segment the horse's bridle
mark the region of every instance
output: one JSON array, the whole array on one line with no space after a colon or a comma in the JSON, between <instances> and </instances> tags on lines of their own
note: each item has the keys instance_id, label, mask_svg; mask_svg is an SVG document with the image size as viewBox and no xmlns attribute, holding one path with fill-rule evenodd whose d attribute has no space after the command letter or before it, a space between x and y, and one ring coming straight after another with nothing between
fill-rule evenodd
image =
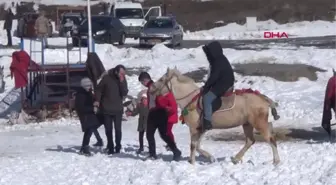
<instances>
[{"instance_id":1,"label":"horse's bridle","mask_svg":"<svg viewBox=\"0 0 336 185\"><path fill-rule=\"evenodd\" d=\"M171 82L172 78L175 76L177 76L174 72L170 77L163 82L164 85L160 88L154 91L154 92L161 91L164 86L167 87L167 88L169 92L173 92L173 86ZM198 88L194 90L186 95L181 97L182 98L179 98L175 96L175 98L177 101L186 99L188 97L192 94L199 90L201 88ZM170 88L169 86L170 84Z\"/></svg>"}]
</instances>

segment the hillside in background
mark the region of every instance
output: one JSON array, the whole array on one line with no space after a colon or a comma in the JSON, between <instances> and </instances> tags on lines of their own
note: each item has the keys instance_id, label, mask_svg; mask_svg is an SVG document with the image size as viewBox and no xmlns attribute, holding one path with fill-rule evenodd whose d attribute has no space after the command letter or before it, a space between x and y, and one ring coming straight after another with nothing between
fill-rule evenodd
<instances>
[{"instance_id":1,"label":"hillside in background","mask_svg":"<svg viewBox=\"0 0 336 185\"><path fill-rule=\"evenodd\" d=\"M150 6L159 5L161 2L166 4L167 12L175 15L186 31L187 30L193 31L209 29L218 26L232 22L236 22L244 25L246 16L256 16L260 20L265 20L272 19L279 23L285 23L299 21L327 20L331 21L335 19L335 0L217 0L200 2L202 1L184 0L146 0L143 4L146 6ZM45 5L40 5L39 9L48 11L50 17L54 20L56 19L56 5L47 6ZM33 11L33 3L27 3L22 7L22 11ZM94 5L92 9L93 14L100 12L102 9L101 5ZM0 6L0 19L4 20L4 6Z\"/></svg>"}]
</instances>

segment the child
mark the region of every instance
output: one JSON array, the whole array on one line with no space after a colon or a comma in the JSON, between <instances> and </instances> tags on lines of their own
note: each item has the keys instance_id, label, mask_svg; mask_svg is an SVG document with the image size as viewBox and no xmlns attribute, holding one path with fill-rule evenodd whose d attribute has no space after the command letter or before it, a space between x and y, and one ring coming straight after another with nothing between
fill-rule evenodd
<instances>
[{"instance_id":1,"label":"child","mask_svg":"<svg viewBox=\"0 0 336 185\"><path fill-rule=\"evenodd\" d=\"M138 126L137 130L139 133L139 150L138 148L137 154L139 154L144 151L143 143L143 139L145 131L146 131L147 124L148 110L149 112L148 105L148 101L146 91L148 90L143 90L138 93L137 101L136 101L130 105L126 111L126 115L129 116L137 116L135 115L139 114L138 122Z\"/></svg>"},{"instance_id":2,"label":"child","mask_svg":"<svg viewBox=\"0 0 336 185\"><path fill-rule=\"evenodd\" d=\"M75 98L75 109L79 118L82 130L84 133L81 150L80 149L80 153L89 156L91 155L89 148L89 145L90 139L94 131L98 128L99 124L98 118L94 112L93 101L94 103L94 98L92 93L91 92L92 87L92 83L90 79L88 78L83 78L80 83L81 87L76 93Z\"/></svg>"}]
</instances>

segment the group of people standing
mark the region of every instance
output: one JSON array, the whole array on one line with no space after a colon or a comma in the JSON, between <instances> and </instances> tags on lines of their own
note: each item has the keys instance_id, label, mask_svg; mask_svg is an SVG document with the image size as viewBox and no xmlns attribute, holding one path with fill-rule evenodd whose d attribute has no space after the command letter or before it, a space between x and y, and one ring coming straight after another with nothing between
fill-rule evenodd
<instances>
[{"instance_id":1,"label":"group of people standing","mask_svg":"<svg viewBox=\"0 0 336 185\"><path fill-rule=\"evenodd\" d=\"M81 123L84 134L81 152L90 156L89 143L92 133L96 133L99 145L100 136L96 130L100 125L104 125L107 138L107 154L119 153L121 149L122 127L122 116L124 112L123 100L128 93L127 81L125 77L126 73L126 68L122 65L118 65L106 72L97 54L93 53L89 53L87 63L87 70L91 78L84 78L81 82L82 89L77 92L75 102L75 107ZM138 127L139 137L139 153L144 152L143 138L146 131L149 150L149 158L157 159L155 138L154 136L157 129L161 138L166 143L169 150L173 152L173 160L179 161L181 153L176 144L172 130L174 124L178 122L178 106L173 94L170 90L166 94L155 95L149 92L155 88L154 83L150 75L146 72L141 72L138 78L139 82L148 89L140 92L135 108L126 112L126 116L134 116L139 114L139 123ZM231 66L227 58L223 55L222 48L219 42L214 41L202 47L202 48L208 60L210 71L207 81L201 89L202 102L204 107L201 120L201 129L208 130L212 129L212 103L226 92L234 83L234 74ZM113 125L115 129L115 137L116 143L114 146L112 134Z\"/></svg>"},{"instance_id":2,"label":"group of people standing","mask_svg":"<svg viewBox=\"0 0 336 185\"><path fill-rule=\"evenodd\" d=\"M40 39L44 44L45 47L48 48L48 43L47 39L50 31L49 29L51 28L49 19L45 16L45 12L41 11L37 19L32 21L36 23L34 23L34 28L33 28L36 34L36 37ZM11 8L8 8L6 13L4 25L3 29L6 30L7 36L7 46L10 47L12 46L12 34L13 20L15 16L12 11ZM29 27L25 28L25 22L31 21L32 20L25 20L25 17L19 19L18 24L19 24L17 32L18 32L18 36L21 37L22 36L25 29L29 29Z\"/></svg>"},{"instance_id":3,"label":"group of people standing","mask_svg":"<svg viewBox=\"0 0 336 185\"><path fill-rule=\"evenodd\" d=\"M97 130L102 125L104 125L107 142L107 146L105 151L108 155L118 153L120 153L122 147L121 143L122 135L122 117L124 110L123 100L128 95L128 88L127 81L125 77L126 73L126 69L122 64L117 66L103 73L99 79L85 78L81 79L81 88L75 93L75 109L79 118L84 134L80 153L86 155L91 155L89 144L92 134L95 133L98 142L94 146L103 146L102 140ZM173 125L178 122L178 108L173 93L169 93L155 97L144 90L143 89L141 99L136 106L138 107L131 112L126 112L126 116L134 116L138 113L140 114L138 126L139 136L139 146L138 153L142 153L144 149L143 139L145 131L149 148L149 154L148 158L157 159L156 147L154 135L157 129L161 137L168 147L174 154L173 159L177 161L181 158L181 151L177 148L172 131ZM148 89L152 87L153 82L150 76L147 72L142 72L139 76L139 82ZM113 127L115 135L115 144L113 141ZM95 54L90 57L91 59L99 57Z\"/></svg>"}]
</instances>

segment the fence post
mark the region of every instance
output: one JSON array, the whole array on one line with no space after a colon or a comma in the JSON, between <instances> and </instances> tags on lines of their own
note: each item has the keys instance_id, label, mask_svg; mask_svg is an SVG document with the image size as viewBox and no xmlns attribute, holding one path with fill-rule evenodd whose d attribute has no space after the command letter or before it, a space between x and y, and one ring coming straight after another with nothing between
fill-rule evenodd
<instances>
[{"instance_id":1,"label":"fence post","mask_svg":"<svg viewBox=\"0 0 336 185\"><path fill-rule=\"evenodd\" d=\"M94 54L95 50L95 42L93 38L92 40L92 51Z\"/></svg>"}]
</instances>

